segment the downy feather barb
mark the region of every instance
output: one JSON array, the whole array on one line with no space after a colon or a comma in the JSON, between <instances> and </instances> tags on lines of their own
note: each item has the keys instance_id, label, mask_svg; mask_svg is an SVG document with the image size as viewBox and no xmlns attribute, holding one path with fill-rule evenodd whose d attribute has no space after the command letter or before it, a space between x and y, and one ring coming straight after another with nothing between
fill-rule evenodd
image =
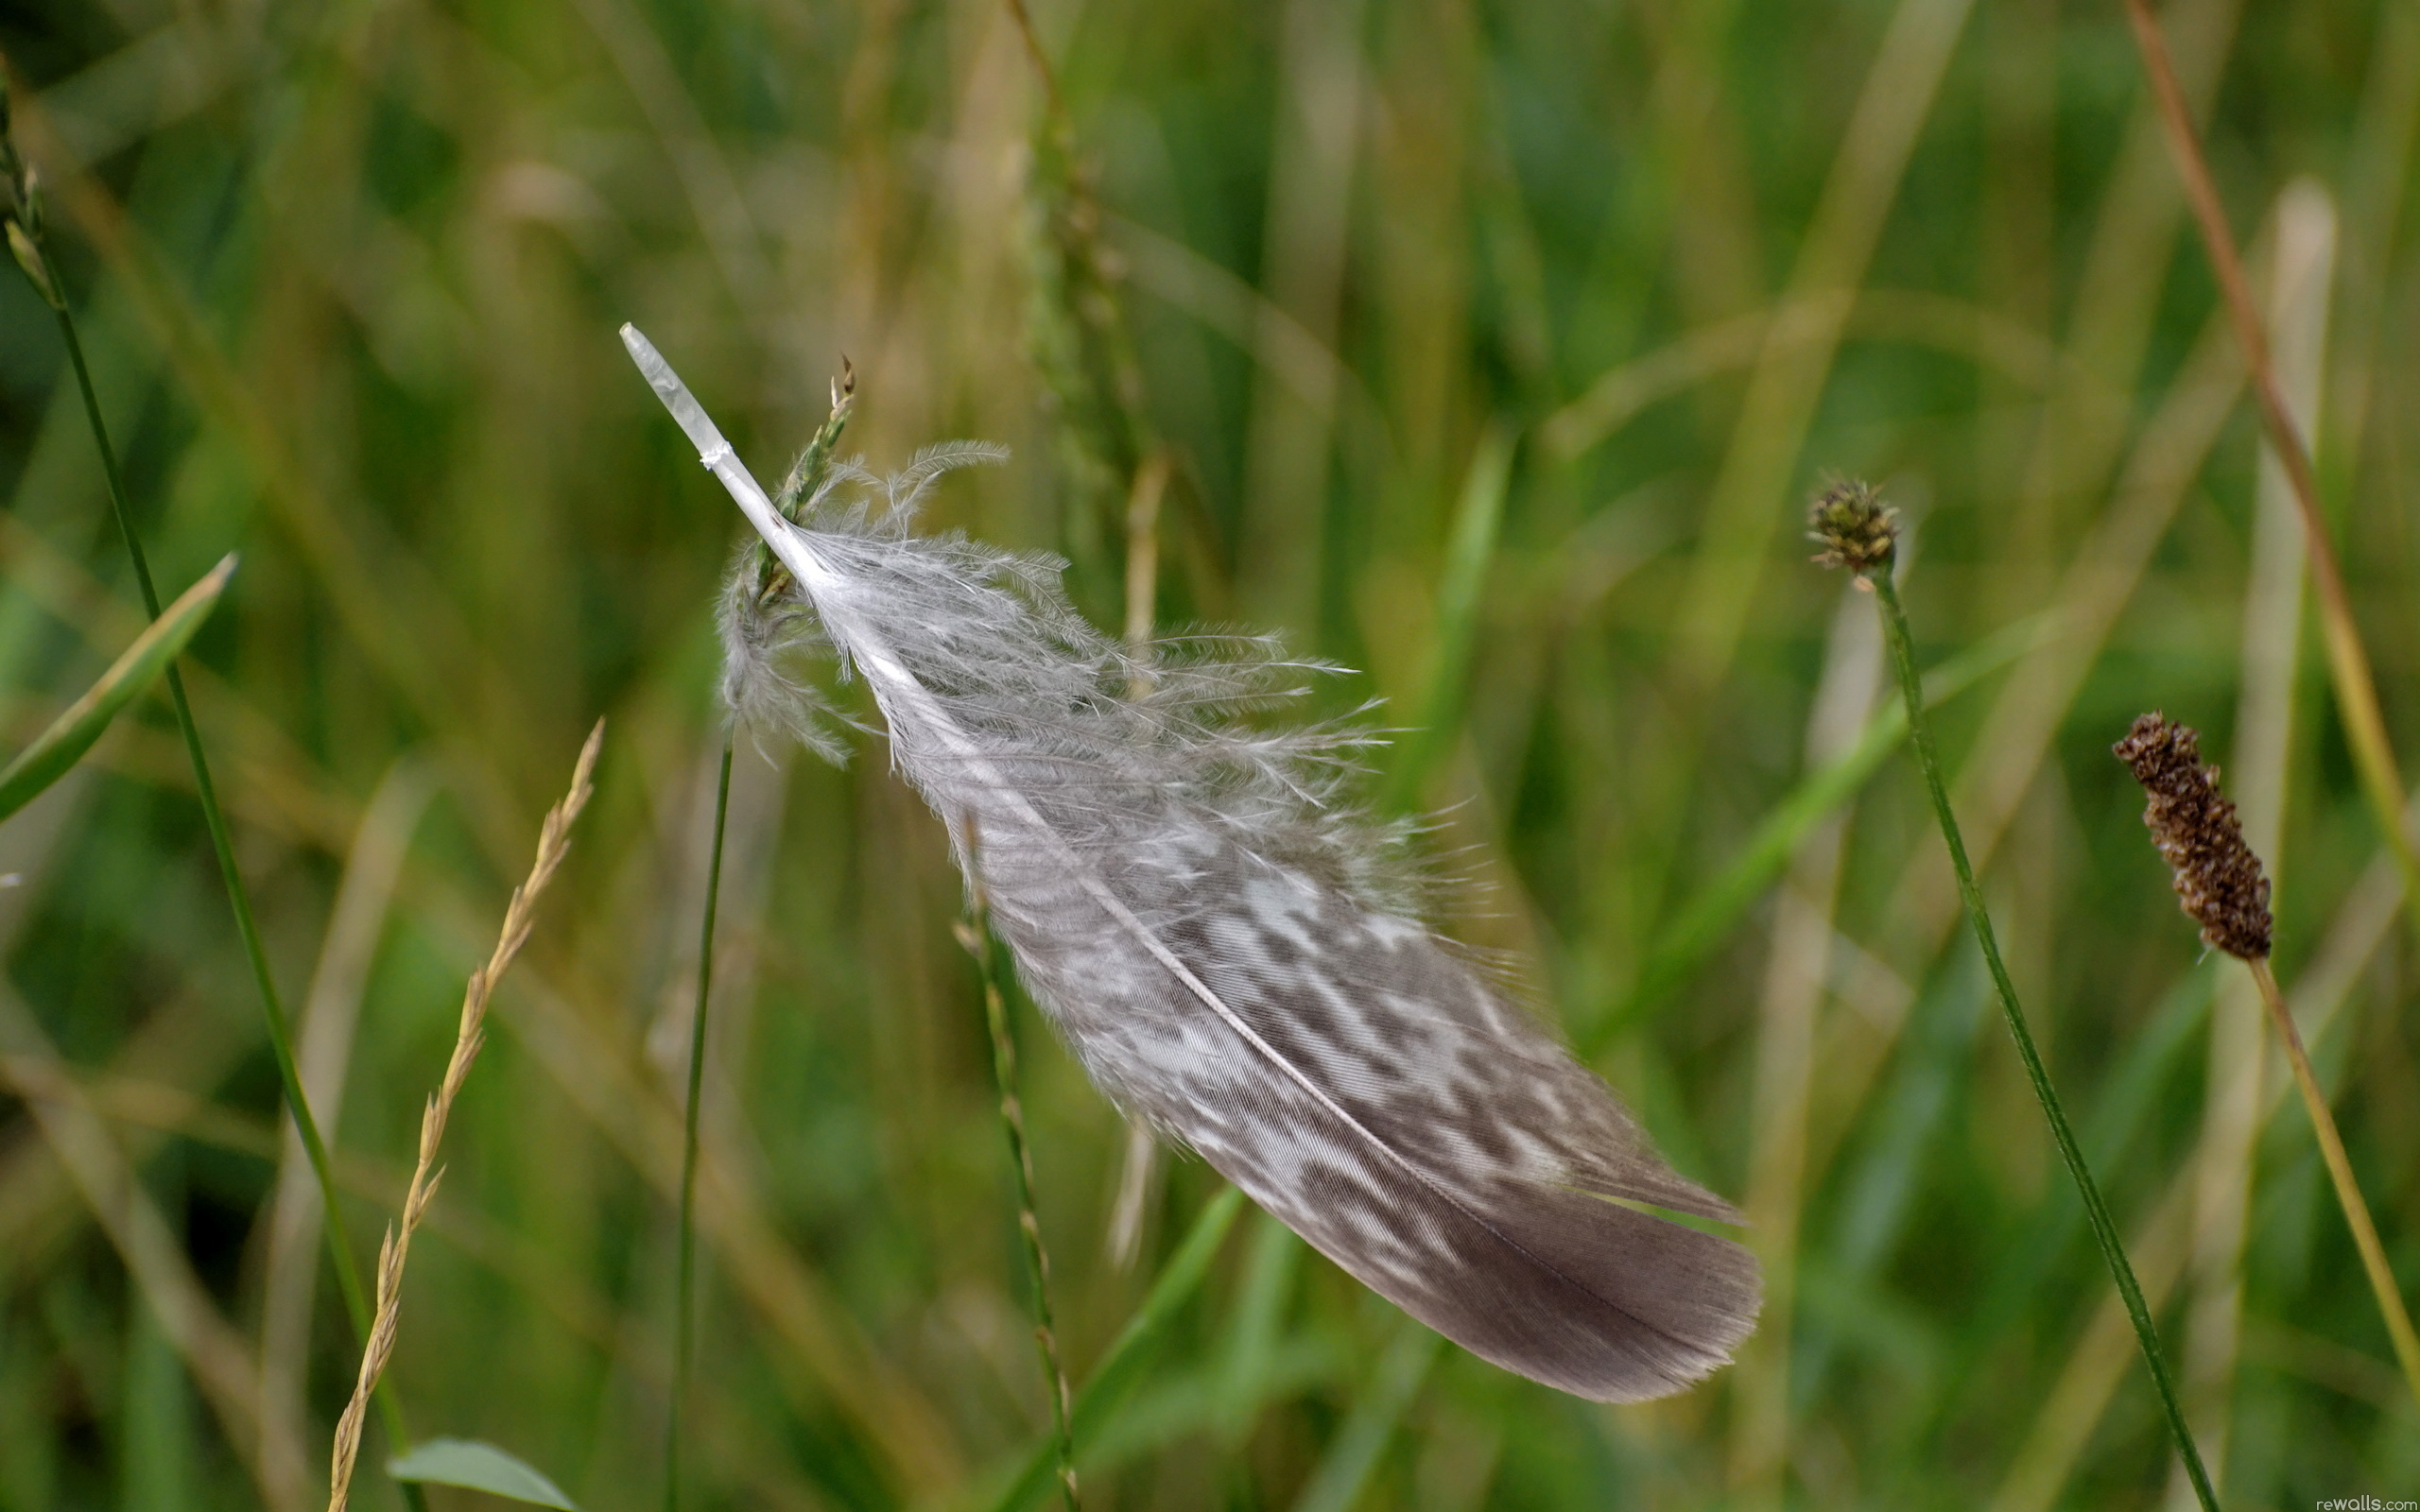
<instances>
[{"instance_id":1,"label":"downy feather barb","mask_svg":"<svg viewBox=\"0 0 2420 1512\"><path fill-rule=\"evenodd\" d=\"M1731 1206L1671 1171L1600 1080L1415 917L1399 836L1344 803L1353 753L1373 738L1347 724L1260 730L1243 717L1292 694L1304 667L1265 638L1197 636L1132 650L1085 623L1059 590L1057 562L908 531L906 515L941 470L992 455L929 451L890 485L881 517L810 501L795 524L776 508L678 377L643 335L626 325L621 335L644 375L793 580L796 600L771 609L790 627L725 636L752 655L819 637L868 686L888 728L894 765L941 816L1033 996L1101 1090L1130 1114L1194 1151L1340 1265L1474 1354L1594 1400L1637 1400L1674 1393L1721 1366L1753 1327L1760 1297L1756 1263L1740 1246L1640 1209L1739 1222Z\"/></svg>"}]
</instances>

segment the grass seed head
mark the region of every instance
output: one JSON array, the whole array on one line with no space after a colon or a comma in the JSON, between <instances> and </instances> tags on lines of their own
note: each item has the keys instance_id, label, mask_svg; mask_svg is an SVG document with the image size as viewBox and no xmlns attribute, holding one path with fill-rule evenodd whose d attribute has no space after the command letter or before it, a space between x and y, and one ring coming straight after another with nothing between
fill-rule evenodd
<instances>
[{"instance_id":1,"label":"grass seed head","mask_svg":"<svg viewBox=\"0 0 2420 1512\"><path fill-rule=\"evenodd\" d=\"M1812 558L1821 565L1846 569L1864 578L1888 568L1893 559L1899 527L1896 511L1881 503L1877 490L1860 480L1844 480L1829 486L1815 501L1810 510L1810 538L1825 548Z\"/></svg>"},{"instance_id":2,"label":"grass seed head","mask_svg":"<svg viewBox=\"0 0 2420 1512\"><path fill-rule=\"evenodd\" d=\"M2219 793L2219 768L2200 765L2197 731L2154 713L2142 714L2113 749L2149 796L2144 820L2173 873L2173 885L2185 912L2199 923L2205 942L2245 960L2265 958L2271 952L2273 925L2269 885L2260 862L2245 841L2234 804Z\"/></svg>"},{"instance_id":3,"label":"grass seed head","mask_svg":"<svg viewBox=\"0 0 2420 1512\"><path fill-rule=\"evenodd\" d=\"M43 300L54 309L65 308L59 283L43 250L44 216L40 180L31 163L23 157L14 139L6 79L0 76L0 235L5 235L11 256Z\"/></svg>"}]
</instances>

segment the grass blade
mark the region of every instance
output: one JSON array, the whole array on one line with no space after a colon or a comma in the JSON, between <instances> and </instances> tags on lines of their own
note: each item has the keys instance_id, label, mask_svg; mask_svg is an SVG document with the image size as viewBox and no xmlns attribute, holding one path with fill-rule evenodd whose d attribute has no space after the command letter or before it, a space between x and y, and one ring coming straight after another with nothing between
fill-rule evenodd
<instances>
[{"instance_id":1,"label":"grass blade","mask_svg":"<svg viewBox=\"0 0 2420 1512\"><path fill-rule=\"evenodd\" d=\"M211 612L237 563L231 553L156 618L109 669L0 773L0 820L9 816L66 774L101 736L117 713L164 673Z\"/></svg>"},{"instance_id":2,"label":"grass blade","mask_svg":"<svg viewBox=\"0 0 2420 1512\"><path fill-rule=\"evenodd\" d=\"M677 1228L676 1337L673 1378L667 1410L663 1502L666 1512L678 1512L680 1502L680 1449L694 1351L695 1195L700 1144L700 1115L709 1008L713 979L714 945L734 758L734 744L727 735L722 747L700 931L697 995L693 1011L687 1073L683 1164Z\"/></svg>"},{"instance_id":3,"label":"grass blade","mask_svg":"<svg viewBox=\"0 0 2420 1512\"><path fill-rule=\"evenodd\" d=\"M1580 1037L1583 1058L1599 1053L1627 1026L1666 1001L1720 945L1739 919L1778 877L1806 834L1869 780L1906 737L1907 711L1900 703L1882 704L1849 752L1803 778L1767 815L1726 868L1706 885L1662 933L1629 996ZM2039 643L2049 627L2047 614L2015 623L1962 654L1945 661L1922 680L1926 708L1935 707L2020 658Z\"/></svg>"},{"instance_id":4,"label":"grass blade","mask_svg":"<svg viewBox=\"0 0 2420 1512\"><path fill-rule=\"evenodd\" d=\"M430 1439L388 1464L389 1474L399 1481L439 1484L464 1487L566 1512L579 1512L576 1504L544 1475L505 1451L484 1442L448 1438Z\"/></svg>"},{"instance_id":5,"label":"grass blade","mask_svg":"<svg viewBox=\"0 0 2420 1512\"><path fill-rule=\"evenodd\" d=\"M1351 1512L1362 1494L1398 1424L1427 1378L1444 1341L1429 1329L1407 1318L1296 1503L1292 1512Z\"/></svg>"},{"instance_id":6,"label":"grass blade","mask_svg":"<svg viewBox=\"0 0 2420 1512\"><path fill-rule=\"evenodd\" d=\"M327 1216L324 1230L354 1335L367 1347L372 1328L371 1303L340 1226L337 1189L323 1141L302 1088L289 1026L236 861L230 833L182 679L171 657L162 668L196 783L197 794L254 982L281 1078L282 1091L312 1166ZM147 613L158 622L163 610L70 304L46 255L34 173L18 150L5 107L5 80L0 80L0 176L7 178L7 237L12 257L53 315L70 362L86 421L99 457L111 505ZM378 1392L377 1403L389 1438L398 1449L408 1442L402 1412L391 1387ZM424 1499L414 1486L404 1488L411 1512L425 1512Z\"/></svg>"},{"instance_id":7,"label":"grass blade","mask_svg":"<svg viewBox=\"0 0 2420 1512\"><path fill-rule=\"evenodd\" d=\"M2420 857L2401 823L2404 785L2381 709L2372 668L2320 502L2313 460L2278 381L2263 322L2238 256L2185 97L2158 25L2145 0L2126 0L2128 16L2197 225L2238 339L2262 422L2303 520L2336 704L2361 789L2405 883L2405 901L2416 935L2420 935Z\"/></svg>"},{"instance_id":8,"label":"grass blade","mask_svg":"<svg viewBox=\"0 0 2420 1512\"><path fill-rule=\"evenodd\" d=\"M1453 524L1436 596L1436 630L1427 674L1379 803L1384 812L1408 812L1418 808L1422 787L1441 755L1461 730L1462 708L1489 567L1494 558L1513 461L1515 436L1499 422L1491 424L1482 434L1471 458Z\"/></svg>"}]
</instances>

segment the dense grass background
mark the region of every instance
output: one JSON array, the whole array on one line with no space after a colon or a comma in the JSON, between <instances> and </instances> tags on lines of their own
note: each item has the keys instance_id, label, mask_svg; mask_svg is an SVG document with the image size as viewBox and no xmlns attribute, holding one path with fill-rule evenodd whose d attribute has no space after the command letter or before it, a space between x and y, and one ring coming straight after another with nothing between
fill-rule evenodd
<instances>
[{"instance_id":1,"label":"dense grass background","mask_svg":"<svg viewBox=\"0 0 2420 1512\"><path fill-rule=\"evenodd\" d=\"M1454 927L1524 961L1546 1008L1634 1103L1678 1165L1746 1200L1773 1289L1765 1324L1738 1366L1688 1396L1633 1408L1592 1408L1501 1374L1427 1336L1249 1216L1086 1465L1097 1506L2148 1506L2174 1494L2153 1401L1968 947L1912 769L1896 756L1676 984L1641 996L1639 968L1801 778L1854 742L1882 687L1871 606L1806 564L1800 509L1827 469L1885 482L1913 525L1904 582L1927 660L2046 614L2021 657L1943 712L1959 803L2045 1045L2186 1376L2230 1506L2420 1494L2420 1419L2389 1366L2388 1343L2239 971L2203 959L2106 752L2149 707L2203 727L2279 875L2281 969L2409 1294L2420 1291L2420 1103L2409 932L2307 631L2236 361L2115 4L1293 1L1269 6L1036 4L1098 212L1150 425L1175 456L1158 593L1163 620L1277 627L1365 674L1321 696L1438 712L1422 797L1463 888ZM1072 587L1106 624L1121 615L1120 479L1037 362L1085 311L1055 292L1042 223L1085 208L1032 162L1042 95L1002 0L25 0L1 20L22 139L165 589L239 547L243 567L187 663L282 983L350 1193L342 1221L359 1255L398 1200L422 1099L441 1069L462 985L589 721L613 721L596 799L458 1110L392 1374L416 1430L490 1438L599 1510L649 1504L659 1465L670 1340L670 1203L717 732L710 606L735 517L614 338L631 318L677 362L762 474L800 446L845 352L861 377L853 444L892 467L918 444L962 434L1010 442L1016 460L949 486L937 515L985 537L1073 558ZM980 1498L1045 1424L972 969L940 830L862 740L837 769L743 747L737 768L710 1068L700 1384L687 1463L705 1506L944 1507ZM276 1212L278 1085L188 777L157 701L0 833L0 1508L257 1505L265 1431L323 1475L328 1431L358 1358L307 1223ZM2170 0L2165 17L2239 232L2318 397L2320 469L2398 745L2420 754L2420 21L2409 6ZM130 638L140 616L48 313L13 277L0 280L0 721L12 749ZM1102 1238L1126 1136L1026 1007L1026 1091L1059 1318L1080 1381L1219 1183L1181 1161L1118 1269ZM1518 438L1473 622L1445 595L1446 542L1472 458L1492 424ZM171 1344L160 1310L207 1308L199 1351ZM1441 644L1469 634L1468 674L1437 689ZM130 1247L198 1292L130 1281Z\"/></svg>"}]
</instances>

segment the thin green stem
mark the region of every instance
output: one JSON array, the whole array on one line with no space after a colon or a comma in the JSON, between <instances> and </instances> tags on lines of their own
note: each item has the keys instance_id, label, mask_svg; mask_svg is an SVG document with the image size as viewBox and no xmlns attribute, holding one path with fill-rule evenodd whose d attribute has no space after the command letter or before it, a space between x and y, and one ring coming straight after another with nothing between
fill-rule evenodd
<instances>
[{"instance_id":1,"label":"thin green stem","mask_svg":"<svg viewBox=\"0 0 2420 1512\"><path fill-rule=\"evenodd\" d=\"M288 1025L232 846L230 833L180 673L171 662L164 678L195 779L197 794L255 983L286 1103L320 1192L325 1219L322 1226L343 1299L358 1341L368 1342L372 1318L368 1296L342 1232L337 1189L326 1147L302 1088ZM53 306L100 458L112 503L147 615L157 621L162 608L77 329L70 311L63 304ZM401 1409L390 1388L382 1385L376 1395L382 1421L396 1453L410 1446ZM406 1485L406 1493L416 1512L424 1512L424 1501L417 1487Z\"/></svg>"},{"instance_id":2,"label":"thin green stem","mask_svg":"<svg viewBox=\"0 0 2420 1512\"><path fill-rule=\"evenodd\" d=\"M961 941L977 963L992 1051L993 1066L1009 1152L1035 1316L1035 1338L1049 1399L1062 1498L1067 1512L1080 1512L1068 1383L1059 1354L1049 1297L1049 1269L1033 1200L1033 1171L1016 1085L1015 1046L995 963L986 906L979 881L973 884L969 916L961 929ZM976 847L970 837L967 872L971 880L977 875Z\"/></svg>"},{"instance_id":3,"label":"thin green stem","mask_svg":"<svg viewBox=\"0 0 2420 1512\"><path fill-rule=\"evenodd\" d=\"M2132 1323L2179 1453L2204 1512L2217 1512L2216 1495L2186 1420L2158 1341L2152 1318L2114 1222L2089 1171L2030 1032L2003 960L1951 806L1927 718L1907 619L1885 563L1865 578L1875 593L1896 678L1908 713L1910 741L1947 848L1962 901L1997 993L2005 1021L2062 1157L2077 1187L2095 1235Z\"/></svg>"},{"instance_id":4,"label":"thin green stem","mask_svg":"<svg viewBox=\"0 0 2420 1512\"><path fill-rule=\"evenodd\" d=\"M695 1189L700 1149L700 1114L709 1007L713 978L714 944L733 764L734 744L727 735L721 751L716 809L700 934L697 992L690 1040L687 1076L683 1173L678 1218L675 1361L666 1431L664 1502L666 1512L678 1512L680 1492L679 1452L694 1349Z\"/></svg>"}]
</instances>

